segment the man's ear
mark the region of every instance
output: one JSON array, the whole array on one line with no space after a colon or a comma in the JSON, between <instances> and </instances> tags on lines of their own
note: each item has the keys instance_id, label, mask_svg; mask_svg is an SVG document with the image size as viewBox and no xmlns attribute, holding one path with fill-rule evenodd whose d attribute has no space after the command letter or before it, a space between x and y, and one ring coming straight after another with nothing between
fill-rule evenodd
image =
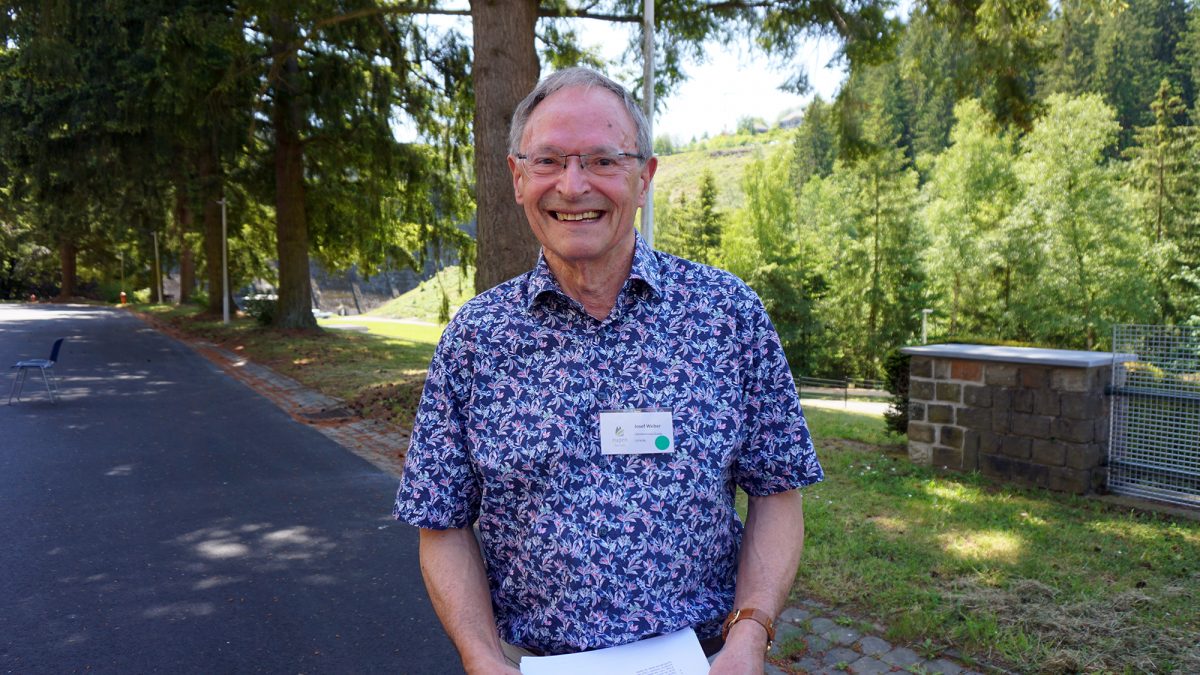
<instances>
[{"instance_id":1,"label":"man's ear","mask_svg":"<svg viewBox=\"0 0 1200 675\"><path fill-rule=\"evenodd\" d=\"M639 176L641 182L638 206L640 207L645 205L645 199L650 185L657 168L657 157L653 156L648 159Z\"/></svg>"},{"instance_id":2,"label":"man's ear","mask_svg":"<svg viewBox=\"0 0 1200 675\"><path fill-rule=\"evenodd\" d=\"M523 178L520 168L517 163L517 159L513 155L508 155L507 158L508 165L513 177L513 184L515 199L517 204L523 204L520 182Z\"/></svg>"}]
</instances>

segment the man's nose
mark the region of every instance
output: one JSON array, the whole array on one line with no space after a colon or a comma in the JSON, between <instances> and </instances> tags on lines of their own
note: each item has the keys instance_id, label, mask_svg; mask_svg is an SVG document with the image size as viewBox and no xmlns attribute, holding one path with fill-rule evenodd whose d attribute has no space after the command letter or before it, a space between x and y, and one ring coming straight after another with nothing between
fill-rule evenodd
<instances>
[{"instance_id":1,"label":"man's nose","mask_svg":"<svg viewBox=\"0 0 1200 675\"><path fill-rule=\"evenodd\" d=\"M557 189L563 195L573 195L585 193L590 190L590 176L584 168L583 159L578 156L567 156L565 160L565 165L558 179Z\"/></svg>"}]
</instances>

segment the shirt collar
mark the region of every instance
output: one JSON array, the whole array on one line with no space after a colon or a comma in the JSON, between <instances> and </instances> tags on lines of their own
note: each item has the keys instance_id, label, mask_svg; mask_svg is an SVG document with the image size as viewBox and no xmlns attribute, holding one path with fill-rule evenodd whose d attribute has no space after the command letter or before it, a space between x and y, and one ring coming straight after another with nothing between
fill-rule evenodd
<instances>
[{"instance_id":1,"label":"shirt collar","mask_svg":"<svg viewBox=\"0 0 1200 675\"><path fill-rule=\"evenodd\" d=\"M661 282L658 266L658 258L654 250L643 238L639 232L635 229L635 247L633 260L629 276L629 281L638 280L645 284L651 297L656 300L661 297ZM539 253L537 264L530 274L526 298L526 309L532 309L544 294L551 293L566 297L549 268L542 249ZM630 287L627 281L626 287Z\"/></svg>"}]
</instances>

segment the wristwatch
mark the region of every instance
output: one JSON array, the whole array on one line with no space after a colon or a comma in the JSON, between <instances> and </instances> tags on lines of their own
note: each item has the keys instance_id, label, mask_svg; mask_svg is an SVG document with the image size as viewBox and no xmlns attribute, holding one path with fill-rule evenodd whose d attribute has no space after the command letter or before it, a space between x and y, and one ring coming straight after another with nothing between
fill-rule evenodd
<instances>
[{"instance_id":1,"label":"wristwatch","mask_svg":"<svg viewBox=\"0 0 1200 675\"><path fill-rule=\"evenodd\" d=\"M725 640L731 627L742 620L750 620L760 624L766 630L768 639L766 650L770 650L773 644L775 636L774 619L764 611L754 608L740 608L733 611L728 615L722 627L721 638Z\"/></svg>"}]
</instances>

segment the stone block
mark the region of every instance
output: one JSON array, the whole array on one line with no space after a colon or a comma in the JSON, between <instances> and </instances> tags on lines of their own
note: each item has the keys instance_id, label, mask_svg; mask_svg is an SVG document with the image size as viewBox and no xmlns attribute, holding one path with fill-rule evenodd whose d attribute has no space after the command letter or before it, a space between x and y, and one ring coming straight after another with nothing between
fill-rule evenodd
<instances>
[{"instance_id":1,"label":"stone block","mask_svg":"<svg viewBox=\"0 0 1200 675\"><path fill-rule=\"evenodd\" d=\"M1066 445L1060 442L1042 439L1037 439L1033 441L1032 450L1032 458L1035 462L1049 466L1063 466L1065 462L1066 452Z\"/></svg>"},{"instance_id":2,"label":"stone block","mask_svg":"<svg viewBox=\"0 0 1200 675\"><path fill-rule=\"evenodd\" d=\"M979 464L978 459L981 436L980 432L968 429L964 433L963 458L963 471L973 471L979 468Z\"/></svg>"},{"instance_id":3,"label":"stone block","mask_svg":"<svg viewBox=\"0 0 1200 675\"><path fill-rule=\"evenodd\" d=\"M1053 368L1051 372L1051 388L1061 392L1087 392L1090 388L1089 370L1095 369L1071 368Z\"/></svg>"},{"instance_id":4,"label":"stone block","mask_svg":"<svg viewBox=\"0 0 1200 675\"><path fill-rule=\"evenodd\" d=\"M985 386L970 386L968 385L963 387L963 404L977 408L989 408L992 404L992 389Z\"/></svg>"},{"instance_id":5,"label":"stone block","mask_svg":"<svg viewBox=\"0 0 1200 675\"><path fill-rule=\"evenodd\" d=\"M962 403L962 385L956 383L946 382L936 382L936 400L957 403Z\"/></svg>"},{"instance_id":6,"label":"stone block","mask_svg":"<svg viewBox=\"0 0 1200 675\"><path fill-rule=\"evenodd\" d=\"M1106 446L1109 440L1110 426L1110 418L1106 415L1094 419L1094 437L1096 441Z\"/></svg>"},{"instance_id":7,"label":"stone block","mask_svg":"<svg viewBox=\"0 0 1200 675\"><path fill-rule=\"evenodd\" d=\"M1008 474L1010 466L1015 461L1001 455L989 454L980 454L980 470L982 474L991 478L1006 478Z\"/></svg>"},{"instance_id":8,"label":"stone block","mask_svg":"<svg viewBox=\"0 0 1200 675\"><path fill-rule=\"evenodd\" d=\"M1091 491L1091 472L1086 470L1074 469L1066 467L1053 467L1049 473L1047 487L1052 490L1079 495L1086 494Z\"/></svg>"},{"instance_id":9,"label":"stone block","mask_svg":"<svg viewBox=\"0 0 1200 675\"><path fill-rule=\"evenodd\" d=\"M910 440L908 446L908 453L910 461L917 465L924 466L930 466L932 455L932 445L928 443L916 442Z\"/></svg>"},{"instance_id":10,"label":"stone block","mask_svg":"<svg viewBox=\"0 0 1200 675\"><path fill-rule=\"evenodd\" d=\"M962 450L935 445L932 449L932 466L956 470L962 470Z\"/></svg>"},{"instance_id":11,"label":"stone block","mask_svg":"<svg viewBox=\"0 0 1200 675\"><path fill-rule=\"evenodd\" d=\"M910 379L915 377L928 378L932 378L932 359L928 357L915 356L910 359Z\"/></svg>"},{"instance_id":12,"label":"stone block","mask_svg":"<svg viewBox=\"0 0 1200 675\"><path fill-rule=\"evenodd\" d=\"M1101 466L1106 458L1106 453L1101 450L1101 445L1090 443L1072 443L1067 445L1065 464L1068 468L1089 470Z\"/></svg>"},{"instance_id":13,"label":"stone block","mask_svg":"<svg viewBox=\"0 0 1200 675\"><path fill-rule=\"evenodd\" d=\"M978 449L980 454L998 454L1000 451L1001 443L1003 436L992 432L979 432L979 444Z\"/></svg>"},{"instance_id":14,"label":"stone block","mask_svg":"<svg viewBox=\"0 0 1200 675\"><path fill-rule=\"evenodd\" d=\"M964 442L963 431L960 427L944 425L939 428L938 440L941 445L951 448L961 450Z\"/></svg>"},{"instance_id":15,"label":"stone block","mask_svg":"<svg viewBox=\"0 0 1200 675\"><path fill-rule=\"evenodd\" d=\"M1007 433L1010 429L1010 420L1012 413L1007 409L993 408L991 411L992 417L991 430L1000 433Z\"/></svg>"},{"instance_id":16,"label":"stone block","mask_svg":"<svg viewBox=\"0 0 1200 675\"><path fill-rule=\"evenodd\" d=\"M930 443L934 442L935 430L934 426L927 424L915 422L910 419L907 430L907 435L910 442Z\"/></svg>"},{"instance_id":17,"label":"stone block","mask_svg":"<svg viewBox=\"0 0 1200 675\"><path fill-rule=\"evenodd\" d=\"M1078 393L1070 392L1060 394L1061 404L1061 415L1073 419L1094 419L1100 416L1104 410L1103 399L1099 392Z\"/></svg>"},{"instance_id":18,"label":"stone block","mask_svg":"<svg viewBox=\"0 0 1200 675\"><path fill-rule=\"evenodd\" d=\"M943 380L950 379L951 371L951 364L950 360L938 359L933 360L933 374L935 380Z\"/></svg>"},{"instance_id":19,"label":"stone block","mask_svg":"<svg viewBox=\"0 0 1200 675\"><path fill-rule=\"evenodd\" d=\"M1008 410L1012 408L1013 389L1004 387L1005 388L993 388L991 397L992 401L992 407L996 409Z\"/></svg>"},{"instance_id":20,"label":"stone block","mask_svg":"<svg viewBox=\"0 0 1200 675\"><path fill-rule=\"evenodd\" d=\"M1026 437L1006 435L1001 438L1000 447L1001 454L1010 457L1018 459L1027 459L1031 457L1032 439Z\"/></svg>"},{"instance_id":21,"label":"stone block","mask_svg":"<svg viewBox=\"0 0 1200 675\"><path fill-rule=\"evenodd\" d=\"M1050 484L1050 467L1026 461L1014 461L1009 467L1008 478L1014 482L1044 488Z\"/></svg>"},{"instance_id":22,"label":"stone block","mask_svg":"<svg viewBox=\"0 0 1200 675\"><path fill-rule=\"evenodd\" d=\"M1013 387L1017 386L1018 380L1018 370L1015 365L1007 364L1002 364L990 363L986 365L984 379L987 385L991 385L1009 387Z\"/></svg>"},{"instance_id":23,"label":"stone block","mask_svg":"<svg viewBox=\"0 0 1200 675\"><path fill-rule=\"evenodd\" d=\"M926 408L924 403L912 401L910 399L909 406L909 421L924 421Z\"/></svg>"},{"instance_id":24,"label":"stone block","mask_svg":"<svg viewBox=\"0 0 1200 675\"><path fill-rule=\"evenodd\" d=\"M1044 366L1021 366L1019 369L1019 383L1022 388L1040 389L1046 386L1049 376L1049 369Z\"/></svg>"},{"instance_id":25,"label":"stone block","mask_svg":"<svg viewBox=\"0 0 1200 675\"><path fill-rule=\"evenodd\" d=\"M924 380L910 379L909 390L909 396L910 400L916 400L929 401L934 400L934 383L929 380Z\"/></svg>"},{"instance_id":26,"label":"stone block","mask_svg":"<svg viewBox=\"0 0 1200 675\"><path fill-rule=\"evenodd\" d=\"M983 367L982 363L975 361L968 361L956 360L951 362L951 379L972 382L981 382L983 378Z\"/></svg>"},{"instance_id":27,"label":"stone block","mask_svg":"<svg viewBox=\"0 0 1200 675\"><path fill-rule=\"evenodd\" d=\"M1056 419L1042 414L1027 414L1014 412L1012 422L1009 423L1009 429L1013 434L1035 438L1050 438L1050 423Z\"/></svg>"},{"instance_id":28,"label":"stone block","mask_svg":"<svg viewBox=\"0 0 1200 675\"><path fill-rule=\"evenodd\" d=\"M969 429L974 429L978 431L985 431L991 429L992 417L992 411L988 409L984 408L962 407L957 409L956 414L955 423L959 426Z\"/></svg>"},{"instance_id":29,"label":"stone block","mask_svg":"<svg viewBox=\"0 0 1200 675\"><path fill-rule=\"evenodd\" d=\"M1028 389L1020 389L1012 391L1012 409L1014 412L1027 413L1033 413L1035 405L1035 391Z\"/></svg>"},{"instance_id":30,"label":"stone block","mask_svg":"<svg viewBox=\"0 0 1200 675\"><path fill-rule=\"evenodd\" d=\"M1018 413L1013 412L1010 423L1010 431L1014 434L1041 439L1046 439L1050 438L1051 423L1054 418L1047 416Z\"/></svg>"},{"instance_id":31,"label":"stone block","mask_svg":"<svg viewBox=\"0 0 1200 675\"><path fill-rule=\"evenodd\" d=\"M949 405L940 405L931 404L927 406L928 422L944 424L954 422L954 408Z\"/></svg>"},{"instance_id":32,"label":"stone block","mask_svg":"<svg viewBox=\"0 0 1200 675\"><path fill-rule=\"evenodd\" d=\"M1050 432L1052 437L1075 443L1088 443L1094 439L1094 422L1090 420L1081 420L1059 417L1054 419Z\"/></svg>"},{"instance_id":33,"label":"stone block","mask_svg":"<svg viewBox=\"0 0 1200 675\"><path fill-rule=\"evenodd\" d=\"M1057 416L1061 414L1060 394L1048 388L1043 388L1034 391L1034 410L1038 415Z\"/></svg>"}]
</instances>

